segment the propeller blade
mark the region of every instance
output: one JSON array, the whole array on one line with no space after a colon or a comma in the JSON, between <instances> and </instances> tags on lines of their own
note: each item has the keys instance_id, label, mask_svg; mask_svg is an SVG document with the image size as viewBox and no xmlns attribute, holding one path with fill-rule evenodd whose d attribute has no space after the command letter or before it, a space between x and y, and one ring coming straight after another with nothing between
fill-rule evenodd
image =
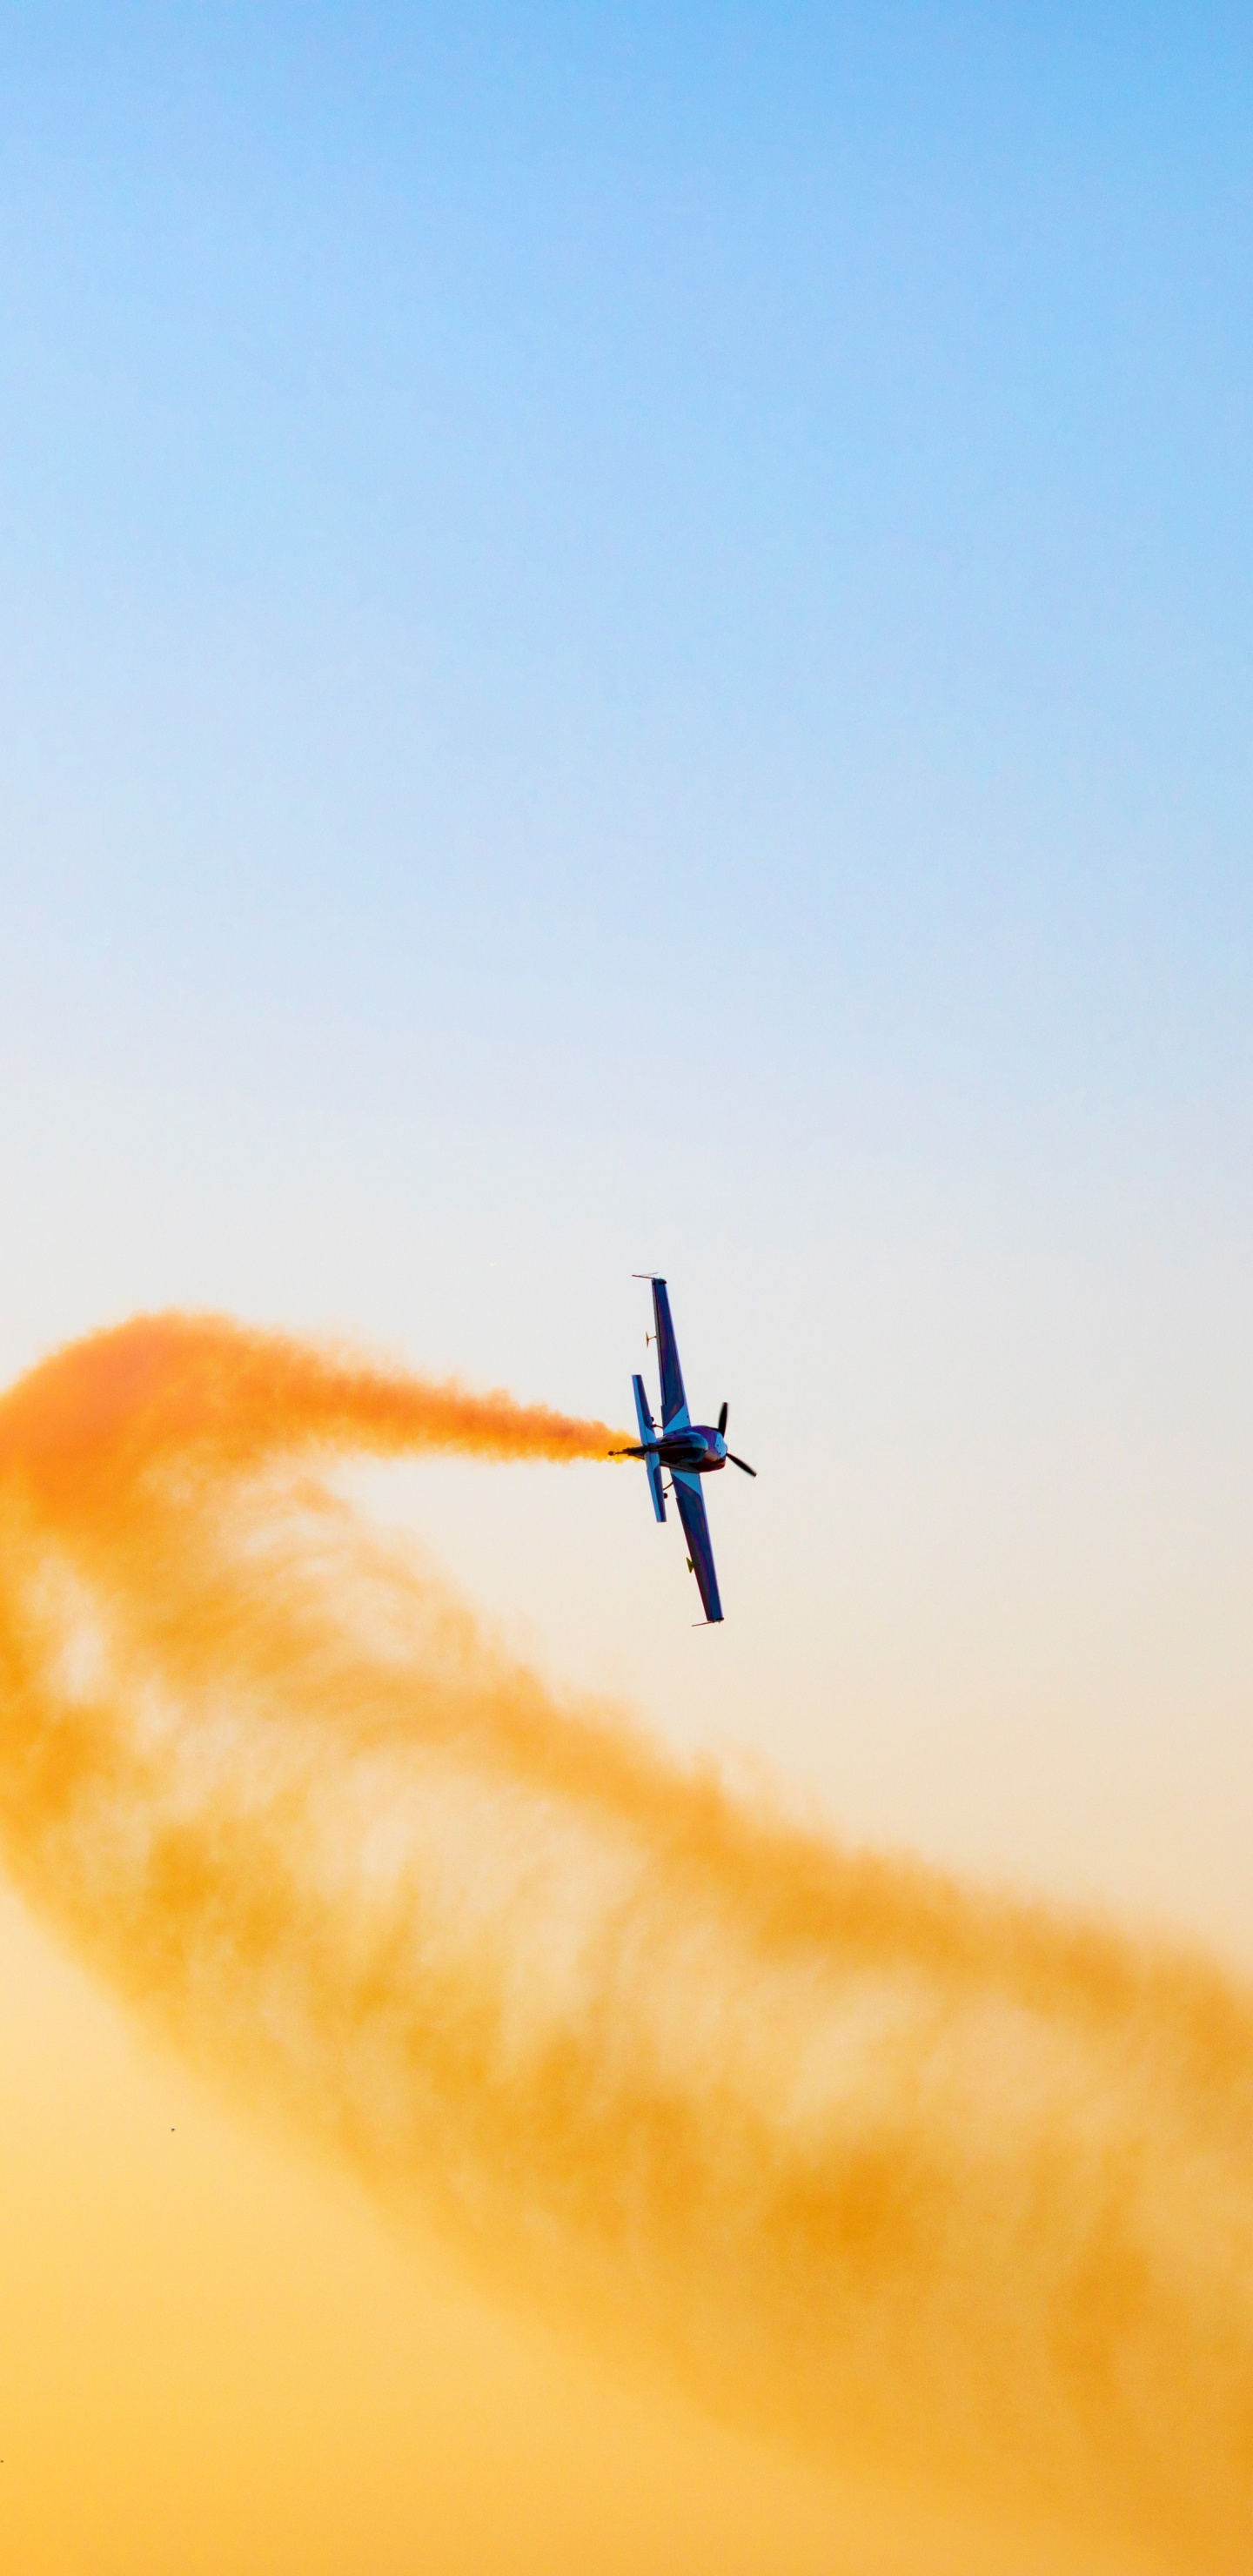
<instances>
[{"instance_id":1,"label":"propeller blade","mask_svg":"<svg viewBox=\"0 0 1253 2576\"><path fill-rule=\"evenodd\" d=\"M725 1400L721 1406L718 1421L718 1430L721 1435L725 1435L729 1409L728 1404Z\"/></svg>"},{"instance_id":2,"label":"propeller blade","mask_svg":"<svg viewBox=\"0 0 1253 2576\"><path fill-rule=\"evenodd\" d=\"M757 1471L736 1455L728 1451L727 1455L730 1462L752 1477L756 1477Z\"/></svg>"}]
</instances>

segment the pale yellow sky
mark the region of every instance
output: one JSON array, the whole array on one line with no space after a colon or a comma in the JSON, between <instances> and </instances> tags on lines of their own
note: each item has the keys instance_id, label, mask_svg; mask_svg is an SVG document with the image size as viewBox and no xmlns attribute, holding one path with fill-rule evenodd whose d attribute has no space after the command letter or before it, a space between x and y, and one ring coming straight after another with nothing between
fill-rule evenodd
<instances>
[{"instance_id":1,"label":"pale yellow sky","mask_svg":"<svg viewBox=\"0 0 1253 2576\"><path fill-rule=\"evenodd\" d=\"M5 1899L0 1904L0 2557L28 2576L338 2576L359 2568L374 2576L641 2576L775 2576L782 2567L804 2576L1004 2576L1006 2539L952 2510L850 2491L788 2452L714 2425L669 2385L609 2364L558 2315L550 2326L486 2299L414 2225L390 2220L290 2135L222 2099L155 2046ZM1019 2530L1011 2542L1016 2576L1130 2576L1147 2561Z\"/></svg>"}]
</instances>

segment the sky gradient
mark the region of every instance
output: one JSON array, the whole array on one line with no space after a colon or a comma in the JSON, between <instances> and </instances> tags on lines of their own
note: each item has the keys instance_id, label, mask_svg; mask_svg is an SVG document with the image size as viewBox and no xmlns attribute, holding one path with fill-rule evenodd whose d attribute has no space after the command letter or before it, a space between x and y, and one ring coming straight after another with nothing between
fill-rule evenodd
<instances>
[{"instance_id":1,"label":"sky gradient","mask_svg":"<svg viewBox=\"0 0 1253 2576\"><path fill-rule=\"evenodd\" d=\"M644 1356L645 1268L668 1272L689 1387L761 1473L710 1499L727 1627L695 1636L681 1552L628 1474L444 1462L352 1472L351 1491L420 1537L553 1683L619 1694L667 1743L779 1774L799 1813L1006 1886L1171 1925L1251 1963L1251 1736L1250 674L1253 669L1253 37L1234 8L198 8L0 7L0 1162L9 1253L0 1322L6 1380L70 1334L169 1303L347 1334L416 1366L616 1422ZM603 2393L455 2285L402 2287L380 2222L222 2104L202 2104L203 2244L175 2184L162 2223L186 2307L137 2309L117 2366L80 2321L166 2262L126 2145L172 2072L15 1912L4 1929L10 2309L35 2331L57 2241L78 2249L31 2426L21 2564L35 2576L192 2567L325 2568L376 2494L375 2569L558 2566L632 2513L665 2443L676 2567L811 2515L788 2564L823 2566L828 2509L804 2480L642 2394ZM318 2316L290 2443L256 2479L190 2444L159 2508L147 2475L172 2343L192 2425L243 2426L309 2298ZM338 2364L337 2300L391 2353L385 2458L358 2416L340 2527L298 2503ZM196 2346L197 2289L230 2239L266 2247L279 2202L289 2208L258 2302ZM65 2498L54 2391L77 2429L121 2386L87 2542ZM587 2470L530 2440L523 2382L588 2390ZM466 2480L406 2483L407 2370ZM643 2522L621 2543L623 2568L668 2563ZM44 2154L65 2103L81 2141Z\"/></svg>"}]
</instances>

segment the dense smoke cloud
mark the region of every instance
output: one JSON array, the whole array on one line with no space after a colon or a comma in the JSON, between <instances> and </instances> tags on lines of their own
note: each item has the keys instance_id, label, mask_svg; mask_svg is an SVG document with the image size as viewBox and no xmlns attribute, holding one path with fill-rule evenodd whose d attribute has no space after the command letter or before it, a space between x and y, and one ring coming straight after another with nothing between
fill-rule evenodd
<instances>
[{"instance_id":1,"label":"dense smoke cloud","mask_svg":"<svg viewBox=\"0 0 1253 2576\"><path fill-rule=\"evenodd\" d=\"M967 2495L1020 2529L1053 2521L1139 2565L1236 2574L1253 2560L1253 2006L1208 1965L968 1890L915 1866L848 1855L670 1764L621 1718L554 1698L415 1555L374 1535L319 1479L336 1458L438 1447L497 1457L603 1457L610 1429L421 1381L217 1319L157 1317L68 1348L18 1384L0 1404L0 1840L14 1882L131 2001L218 2072L269 2091L382 2194L414 2197L505 2292L563 2302L592 2331L629 2340L732 2414L920 2493Z\"/></svg>"}]
</instances>

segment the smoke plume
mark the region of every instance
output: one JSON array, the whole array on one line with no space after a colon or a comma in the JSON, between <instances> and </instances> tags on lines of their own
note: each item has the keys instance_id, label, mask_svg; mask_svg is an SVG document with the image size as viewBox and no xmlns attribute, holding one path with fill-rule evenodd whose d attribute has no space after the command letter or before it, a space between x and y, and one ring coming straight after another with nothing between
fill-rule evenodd
<instances>
[{"instance_id":1,"label":"smoke plume","mask_svg":"<svg viewBox=\"0 0 1253 2576\"><path fill-rule=\"evenodd\" d=\"M335 1460L432 1448L567 1460L601 1457L621 1434L214 1320L162 1316L94 1337L51 1358L0 1401L0 1846L15 1884L99 1972L200 2061L269 2094L384 2195L418 2201L489 2279L660 2357L721 2410L914 2493L973 2498L1019 2533L1056 2525L1121 2565L1227 2576L1253 2565L1253 2004L1205 1962L973 1891L911 1864L850 1854L670 1763L619 1715L554 1698L415 1554L376 1536L322 1481Z\"/></svg>"}]
</instances>

